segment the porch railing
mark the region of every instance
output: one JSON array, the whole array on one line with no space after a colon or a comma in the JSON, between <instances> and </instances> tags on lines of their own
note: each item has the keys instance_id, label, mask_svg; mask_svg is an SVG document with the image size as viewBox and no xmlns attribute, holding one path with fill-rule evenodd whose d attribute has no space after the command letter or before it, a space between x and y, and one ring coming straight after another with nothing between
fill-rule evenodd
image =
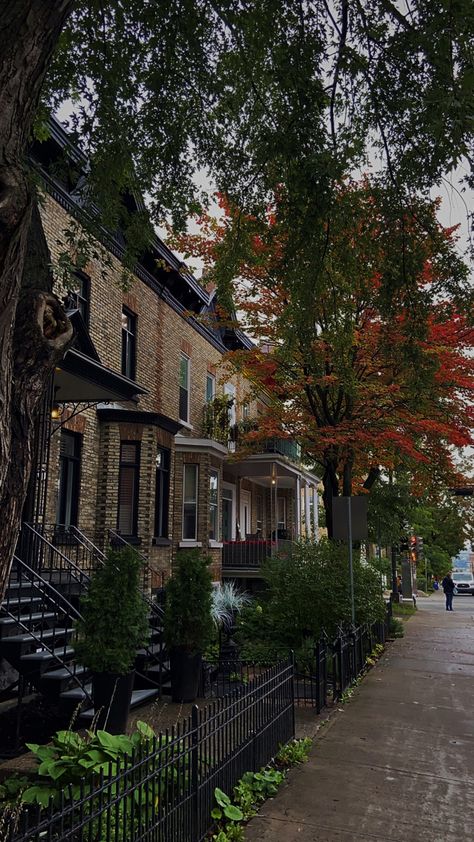
<instances>
[{"instance_id":1,"label":"porch railing","mask_svg":"<svg viewBox=\"0 0 474 842\"><path fill-rule=\"evenodd\" d=\"M222 565L223 571L230 570L243 570L258 571L266 559L277 555L281 555L289 552L293 541L285 539L274 540L270 539L248 539L243 541L238 541L224 542L222 552Z\"/></svg>"}]
</instances>

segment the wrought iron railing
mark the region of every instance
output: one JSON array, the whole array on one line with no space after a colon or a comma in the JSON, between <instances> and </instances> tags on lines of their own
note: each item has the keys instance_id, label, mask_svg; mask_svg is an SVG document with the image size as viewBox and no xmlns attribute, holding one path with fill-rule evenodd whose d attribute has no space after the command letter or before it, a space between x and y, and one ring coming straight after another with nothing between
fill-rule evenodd
<instances>
[{"instance_id":1,"label":"wrought iron railing","mask_svg":"<svg viewBox=\"0 0 474 842\"><path fill-rule=\"evenodd\" d=\"M5 820L5 842L29 842L43 838L53 840L69 839L79 842L109 838L147 842L200 842L211 829L215 787L231 795L234 787L245 772L260 770L294 735L293 664L289 661L281 663L250 679L247 685L203 709L193 706L191 715L133 752L124 764L118 761L102 771L91 784L82 779L75 794L71 787L60 791L55 803L44 807L26 807Z\"/></svg>"},{"instance_id":2,"label":"wrought iron railing","mask_svg":"<svg viewBox=\"0 0 474 842\"><path fill-rule=\"evenodd\" d=\"M82 618L79 610L48 581L42 578L37 571L15 556L13 562L8 588L4 599L0 606L0 616L12 621L14 634L2 636L3 652L11 659L7 652L8 647L16 646L17 634L22 632L31 639L32 653L42 650L51 656L50 664L59 664L67 671L69 677L84 693L84 698L91 701L90 695L87 689L87 675L82 671L77 674L77 666L73 661L73 649L71 645L71 638L75 622ZM21 655L21 663L14 664L19 668L23 667L24 677L28 679L29 653ZM18 653L22 653L22 647L18 645Z\"/></svg>"},{"instance_id":3,"label":"wrought iron railing","mask_svg":"<svg viewBox=\"0 0 474 842\"><path fill-rule=\"evenodd\" d=\"M256 538L239 541L224 542L222 552L222 565L223 571L230 570L243 570L256 571L260 569L265 560L276 555L281 555L290 551L293 541L285 539L273 540Z\"/></svg>"}]
</instances>

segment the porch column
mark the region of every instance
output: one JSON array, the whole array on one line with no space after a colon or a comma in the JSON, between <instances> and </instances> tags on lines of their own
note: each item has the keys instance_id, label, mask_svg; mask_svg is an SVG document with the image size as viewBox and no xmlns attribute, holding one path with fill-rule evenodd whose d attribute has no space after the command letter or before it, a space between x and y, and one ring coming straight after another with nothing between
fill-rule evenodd
<instances>
[{"instance_id":1,"label":"porch column","mask_svg":"<svg viewBox=\"0 0 474 842\"><path fill-rule=\"evenodd\" d=\"M313 501L314 523L314 539L317 543L319 539L318 522L318 492L316 486L313 486L312 490L313 496Z\"/></svg>"},{"instance_id":2,"label":"porch column","mask_svg":"<svg viewBox=\"0 0 474 842\"><path fill-rule=\"evenodd\" d=\"M310 540L311 538L311 528L310 505L310 488L308 483L306 481L305 486L305 534L307 539Z\"/></svg>"},{"instance_id":3,"label":"porch column","mask_svg":"<svg viewBox=\"0 0 474 842\"><path fill-rule=\"evenodd\" d=\"M295 481L295 492L296 496L295 507L295 537L298 539L301 535L301 480L299 474Z\"/></svg>"}]
</instances>

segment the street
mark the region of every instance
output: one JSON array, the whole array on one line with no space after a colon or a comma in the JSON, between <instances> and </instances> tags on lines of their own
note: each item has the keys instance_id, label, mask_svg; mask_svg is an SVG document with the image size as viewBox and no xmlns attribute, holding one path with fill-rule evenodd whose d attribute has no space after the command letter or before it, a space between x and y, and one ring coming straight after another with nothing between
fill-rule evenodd
<instances>
[{"instance_id":1,"label":"street","mask_svg":"<svg viewBox=\"0 0 474 842\"><path fill-rule=\"evenodd\" d=\"M390 644L387 651L346 705L317 735L307 765L293 771L275 799L264 804L260 814L247 827L246 842L342 842L368 840L386 842L459 842L473 838L474 735L473 727L474 635L474 598L454 597L454 612L446 613L443 594L435 594L429 599L418 600L418 613L405 624L405 637Z\"/></svg>"}]
</instances>

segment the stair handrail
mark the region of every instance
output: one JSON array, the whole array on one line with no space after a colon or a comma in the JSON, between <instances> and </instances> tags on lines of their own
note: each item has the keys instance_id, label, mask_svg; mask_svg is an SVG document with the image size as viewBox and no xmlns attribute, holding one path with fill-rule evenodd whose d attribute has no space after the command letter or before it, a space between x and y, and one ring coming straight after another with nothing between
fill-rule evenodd
<instances>
[{"instance_id":1,"label":"stair handrail","mask_svg":"<svg viewBox=\"0 0 474 842\"><path fill-rule=\"evenodd\" d=\"M144 572L151 575L156 573L150 566L148 558L131 544L119 533L109 528L108 533L110 543L117 542L124 547L129 547L138 555L142 562ZM142 589L143 596L153 611L160 619L164 619L164 611L162 606L158 603L148 594Z\"/></svg>"},{"instance_id":2,"label":"stair handrail","mask_svg":"<svg viewBox=\"0 0 474 842\"><path fill-rule=\"evenodd\" d=\"M18 556L13 555L13 563L22 568L25 573L26 570L26 580L45 597L46 601L51 602L57 611L57 602L64 603L67 607L67 615L74 614L76 620L82 619L80 612L58 591L31 567L21 560ZM40 646L48 652L52 657L56 661L66 669L71 678L84 693L88 701L92 703L92 698L86 687L85 683L79 678L66 662L58 655L54 651L38 634L24 623L11 611L5 606L5 599L0 605L3 612L14 620L17 625L30 636ZM48 591L53 591L54 597L49 596ZM21 611L21 604L18 610Z\"/></svg>"},{"instance_id":3,"label":"stair handrail","mask_svg":"<svg viewBox=\"0 0 474 842\"><path fill-rule=\"evenodd\" d=\"M27 522L23 522L23 526L27 528L32 533L51 550L58 555L72 572L74 577L80 586L83 587L83 579L88 584L90 581L90 576L82 569L77 565L42 534L37 525L34 526Z\"/></svg>"}]
</instances>

